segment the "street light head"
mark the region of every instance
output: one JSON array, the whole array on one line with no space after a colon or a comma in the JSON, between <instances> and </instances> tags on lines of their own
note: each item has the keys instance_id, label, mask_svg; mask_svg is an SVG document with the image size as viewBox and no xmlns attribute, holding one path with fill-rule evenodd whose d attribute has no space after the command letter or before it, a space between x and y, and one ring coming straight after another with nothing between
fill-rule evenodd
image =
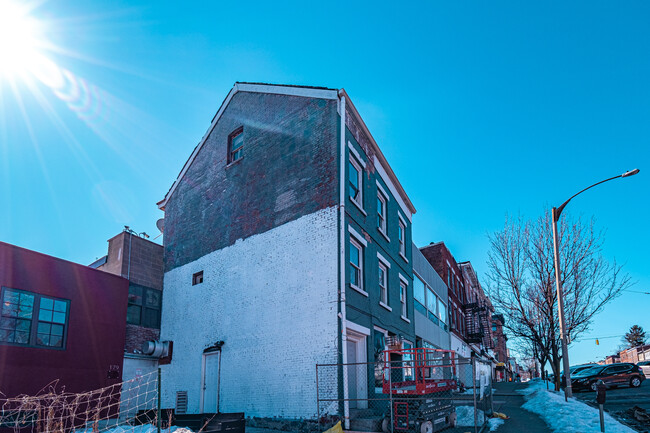
<instances>
[{"instance_id":1,"label":"street light head","mask_svg":"<svg viewBox=\"0 0 650 433\"><path fill-rule=\"evenodd\" d=\"M621 175L621 177L627 177L632 176L638 173L639 173L640 170L638 169L633 169L635 170L628 171Z\"/></svg>"}]
</instances>

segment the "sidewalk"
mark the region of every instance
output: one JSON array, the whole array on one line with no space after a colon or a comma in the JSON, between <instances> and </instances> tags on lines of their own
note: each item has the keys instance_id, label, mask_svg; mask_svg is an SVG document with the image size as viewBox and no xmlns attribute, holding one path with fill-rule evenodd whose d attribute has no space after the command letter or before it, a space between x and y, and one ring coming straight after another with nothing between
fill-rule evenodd
<instances>
[{"instance_id":1,"label":"sidewalk","mask_svg":"<svg viewBox=\"0 0 650 433\"><path fill-rule=\"evenodd\" d=\"M500 425L496 431L499 433L547 433L552 431L550 428L538 415L521 408L525 401L524 396L516 392L517 389L522 389L528 386L526 383L506 382L494 383L493 386L496 390L493 405L494 411L503 413L510 417L503 425Z\"/></svg>"}]
</instances>

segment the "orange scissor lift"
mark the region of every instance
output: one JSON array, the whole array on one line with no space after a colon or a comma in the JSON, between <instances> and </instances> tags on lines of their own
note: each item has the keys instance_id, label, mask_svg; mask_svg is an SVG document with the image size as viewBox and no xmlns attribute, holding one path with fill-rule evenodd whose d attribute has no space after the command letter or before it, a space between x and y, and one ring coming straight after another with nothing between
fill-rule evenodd
<instances>
[{"instance_id":1,"label":"orange scissor lift","mask_svg":"<svg viewBox=\"0 0 650 433\"><path fill-rule=\"evenodd\" d=\"M409 431L417 433L433 433L456 425L456 414L451 393L458 388L456 360L454 351L426 348L413 348L409 349L384 350L383 387L383 394L392 394L391 404L382 423L382 430L387 433L390 431L391 418L394 432Z\"/></svg>"}]
</instances>

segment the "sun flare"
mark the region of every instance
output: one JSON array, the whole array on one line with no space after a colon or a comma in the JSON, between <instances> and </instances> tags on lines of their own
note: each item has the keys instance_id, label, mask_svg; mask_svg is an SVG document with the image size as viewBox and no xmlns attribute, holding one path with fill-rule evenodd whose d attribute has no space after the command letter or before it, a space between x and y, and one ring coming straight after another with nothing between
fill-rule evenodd
<instances>
[{"instance_id":1,"label":"sun flare","mask_svg":"<svg viewBox=\"0 0 650 433\"><path fill-rule=\"evenodd\" d=\"M43 56L40 51L46 45L42 35L43 28L41 23L30 15L31 10L28 4L14 2L7 0L0 0L0 76L4 75L15 78L31 72L40 64Z\"/></svg>"}]
</instances>

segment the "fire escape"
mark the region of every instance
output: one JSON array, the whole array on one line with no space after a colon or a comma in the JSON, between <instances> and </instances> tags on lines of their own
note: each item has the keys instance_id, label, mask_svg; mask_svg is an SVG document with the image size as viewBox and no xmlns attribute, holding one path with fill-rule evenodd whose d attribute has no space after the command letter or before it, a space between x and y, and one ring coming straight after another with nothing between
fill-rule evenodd
<instances>
[{"instance_id":1,"label":"fire escape","mask_svg":"<svg viewBox=\"0 0 650 433\"><path fill-rule=\"evenodd\" d=\"M467 343L483 343L485 349L492 348L493 344L490 335L490 323L488 323L488 316L489 310L487 304L484 300L464 304L463 307L465 314L467 334L466 339Z\"/></svg>"}]
</instances>

